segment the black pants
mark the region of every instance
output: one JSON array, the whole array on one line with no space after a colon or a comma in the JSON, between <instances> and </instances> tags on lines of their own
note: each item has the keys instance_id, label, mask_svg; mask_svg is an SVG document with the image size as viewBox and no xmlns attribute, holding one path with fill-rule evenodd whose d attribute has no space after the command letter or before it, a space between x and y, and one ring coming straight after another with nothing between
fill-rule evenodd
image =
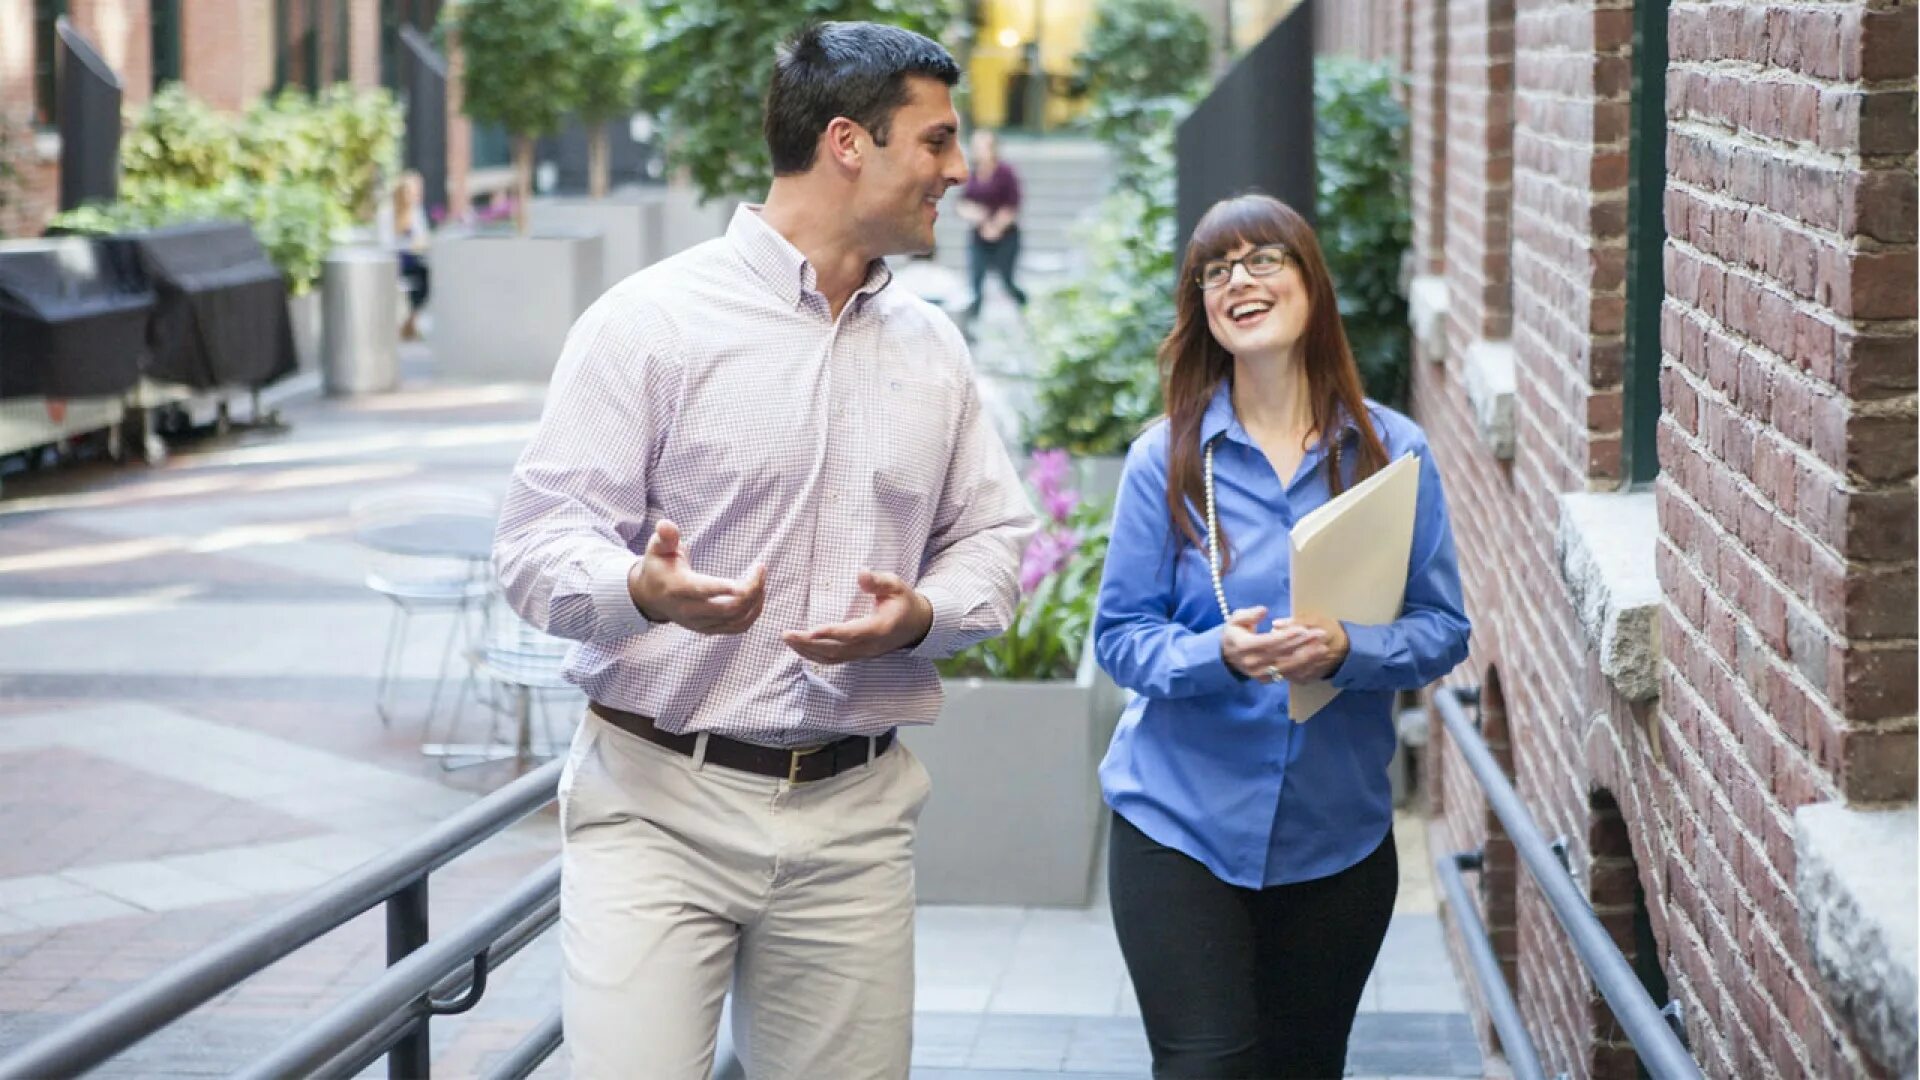
<instances>
[{"instance_id":1,"label":"black pants","mask_svg":"<svg viewBox=\"0 0 1920 1080\"><path fill-rule=\"evenodd\" d=\"M1014 282L1014 272L1020 249L1020 234L1017 226L1012 226L996 241L986 241L976 232L971 234L968 257L972 299L968 314L969 320L976 318L982 308L984 283L989 270L997 274L1018 305L1025 307L1028 297Z\"/></svg>"},{"instance_id":2,"label":"black pants","mask_svg":"<svg viewBox=\"0 0 1920 1080\"><path fill-rule=\"evenodd\" d=\"M1397 892L1397 857L1391 832L1374 852L1351 868L1323 879L1256 890L1228 885L1188 855L1154 842L1117 814L1111 832L1109 875L1112 913L1118 938L1142 1011L1157 1079L1324 1080L1343 1076L1349 1035L1365 984L1385 936Z\"/></svg>"},{"instance_id":3,"label":"black pants","mask_svg":"<svg viewBox=\"0 0 1920 1080\"><path fill-rule=\"evenodd\" d=\"M424 257L412 251L401 251L399 257L400 275L407 284L410 307L417 312L424 304L429 297L429 270Z\"/></svg>"}]
</instances>

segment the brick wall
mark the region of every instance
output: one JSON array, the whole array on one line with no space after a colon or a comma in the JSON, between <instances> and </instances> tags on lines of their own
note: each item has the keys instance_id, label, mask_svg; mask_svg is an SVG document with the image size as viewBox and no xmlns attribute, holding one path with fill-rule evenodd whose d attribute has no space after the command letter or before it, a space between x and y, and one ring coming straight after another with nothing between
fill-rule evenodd
<instances>
[{"instance_id":1,"label":"brick wall","mask_svg":"<svg viewBox=\"0 0 1920 1080\"><path fill-rule=\"evenodd\" d=\"M1860 1069L1858 1053L1835 1030L1797 924L1791 813L1798 805L1835 798L1870 804L1915 798L1915 335L1915 7L1878 1L1847 4L1714 3L1677 8L1670 25L1667 288L1661 335L1669 363L1663 388L1660 575L1666 595L1662 705L1679 753L1671 755L1678 816L1690 818L1700 862L1675 865L1670 935L1703 1007L1726 1006L1737 1022L1707 1034L1705 1050L1743 1075L1847 1075Z\"/></svg>"},{"instance_id":2,"label":"brick wall","mask_svg":"<svg viewBox=\"0 0 1920 1080\"><path fill-rule=\"evenodd\" d=\"M1481 683L1483 727L1545 835L1567 837L1576 878L1630 960L1634 884L1642 885L1663 969L1704 1069L1716 1077L1854 1076L1872 1071L1827 1005L1798 927L1791 811L1811 801L1912 802L1915 794L1915 6L1887 0L1840 3L1675 2L1670 19L1665 273L1658 567L1663 596L1661 698L1632 706L1605 679L1567 601L1555 549L1559 494L1618 486L1624 352L1627 159L1633 3L1621 0L1394 0L1407 22L1416 266L1448 278L1447 355L1416 357L1412 401L1440 457L1477 636L1459 681ZM1538 892L1513 863L1459 754L1439 738L1429 762L1439 848L1488 847L1479 900L1502 957L1518 952L1512 982L1550 1072L1631 1077L1635 1061ZM1517 367L1515 456L1502 464L1481 443L1463 386L1463 347L1510 334Z\"/></svg>"},{"instance_id":3,"label":"brick wall","mask_svg":"<svg viewBox=\"0 0 1920 1080\"><path fill-rule=\"evenodd\" d=\"M1409 29L1406 67L1408 74L1407 103L1409 111L1410 197L1412 210L1414 250L1419 254L1418 270L1422 273L1436 273L1443 267L1446 210L1445 187L1447 132L1444 84L1447 61L1447 0L1408 0L1405 21Z\"/></svg>"},{"instance_id":4,"label":"brick wall","mask_svg":"<svg viewBox=\"0 0 1920 1080\"><path fill-rule=\"evenodd\" d=\"M103 58L121 77L124 105L137 108L150 98L152 86L152 68L150 18L151 6L148 0L69 0L68 16L73 25L98 48Z\"/></svg>"},{"instance_id":5,"label":"brick wall","mask_svg":"<svg viewBox=\"0 0 1920 1080\"><path fill-rule=\"evenodd\" d=\"M195 95L219 110L240 111L272 89L275 53L273 0L195 0L182 6L182 80Z\"/></svg>"},{"instance_id":6,"label":"brick wall","mask_svg":"<svg viewBox=\"0 0 1920 1080\"><path fill-rule=\"evenodd\" d=\"M1446 21L1445 104L1447 152L1445 180L1446 206L1445 262L1449 279L1450 346L1460 351L1476 340L1508 338L1510 322L1509 225L1512 174L1513 0L1447 0L1441 5Z\"/></svg>"},{"instance_id":7,"label":"brick wall","mask_svg":"<svg viewBox=\"0 0 1920 1080\"><path fill-rule=\"evenodd\" d=\"M356 88L369 89L380 85L380 60L381 36L379 0L350 0L349 15L349 49L350 81Z\"/></svg>"}]
</instances>

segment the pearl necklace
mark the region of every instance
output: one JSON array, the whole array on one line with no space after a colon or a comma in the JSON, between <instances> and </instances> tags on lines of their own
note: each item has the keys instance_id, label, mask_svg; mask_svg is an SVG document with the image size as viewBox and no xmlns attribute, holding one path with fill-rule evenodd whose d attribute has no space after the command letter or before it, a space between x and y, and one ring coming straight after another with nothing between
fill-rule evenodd
<instances>
[{"instance_id":1,"label":"pearl necklace","mask_svg":"<svg viewBox=\"0 0 1920 1080\"><path fill-rule=\"evenodd\" d=\"M1219 530L1217 522L1213 463L1214 447L1210 440L1205 449L1204 483L1206 519L1208 534L1208 557L1213 589L1224 620L1231 621L1231 612L1224 593L1218 538Z\"/></svg>"}]
</instances>

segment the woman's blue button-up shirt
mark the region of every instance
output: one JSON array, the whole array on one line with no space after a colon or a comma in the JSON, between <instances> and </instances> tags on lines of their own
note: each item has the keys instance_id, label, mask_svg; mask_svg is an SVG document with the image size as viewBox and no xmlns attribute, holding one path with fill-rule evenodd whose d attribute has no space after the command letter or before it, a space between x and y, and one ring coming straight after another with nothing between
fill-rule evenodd
<instances>
[{"instance_id":1,"label":"woman's blue button-up shirt","mask_svg":"<svg viewBox=\"0 0 1920 1080\"><path fill-rule=\"evenodd\" d=\"M1189 544L1171 524L1166 503L1168 425L1156 424L1130 447L1094 624L1098 662L1132 695L1099 773L1106 802L1149 837L1194 857L1225 882L1251 888L1318 879L1353 866L1377 847L1393 823L1388 765L1395 748L1393 692L1419 688L1444 676L1467 656L1469 633L1444 495L1423 431L1405 416L1369 401L1373 423L1392 460L1411 450L1422 462L1404 609L1393 623L1376 626L1345 624L1351 651L1331 679L1343 692L1305 724L1288 720L1286 684L1242 680L1220 653L1224 621L1213 591L1206 550ZM1274 619L1291 613L1289 529L1329 499L1322 439L1285 485L1237 419L1224 383L1205 414L1201 438L1214 441L1216 510L1234 557L1223 587L1233 610L1265 604ZM1350 420L1337 433L1350 486L1360 438Z\"/></svg>"}]
</instances>

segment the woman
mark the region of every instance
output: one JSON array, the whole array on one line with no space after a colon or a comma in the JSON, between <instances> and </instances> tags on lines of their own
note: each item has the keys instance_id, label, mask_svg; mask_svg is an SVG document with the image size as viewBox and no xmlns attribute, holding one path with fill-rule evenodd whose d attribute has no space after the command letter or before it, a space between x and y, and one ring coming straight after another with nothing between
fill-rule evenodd
<instances>
[{"instance_id":1,"label":"woman","mask_svg":"<svg viewBox=\"0 0 1920 1080\"><path fill-rule=\"evenodd\" d=\"M393 191L393 215L395 240L401 276L408 289L408 311L401 329L401 339L408 341L419 340L417 318L429 295L429 272L427 263L428 235L423 205L424 180L418 171L408 170L402 173Z\"/></svg>"},{"instance_id":2,"label":"woman","mask_svg":"<svg viewBox=\"0 0 1920 1080\"><path fill-rule=\"evenodd\" d=\"M1435 681L1465 658L1469 636L1443 494L1422 431L1404 416L1364 399L1318 242L1301 216L1270 196L1247 195L1218 203L1199 221L1186 252L1174 328L1159 349L1167 416L1137 439L1128 456L1094 623L1098 660L1119 684L1135 692L1101 768L1102 791L1114 814L1109 863L1112 916L1148 1031L1156 1077L1341 1077L1354 1014L1392 913L1398 877L1387 766L1394 750L1393 694ZM1305 514L1407 451L1420 457L1419 497L1403 614L1389 625L1355 625L1277 617L1291 609L1288 529ZM1342 692L1304 724L1288 721L1286 681L1324 678Z\"/></svg>"},{"instance_id":3,"label":"woman","mask_svg":"<svg viewBox=\"0 0 1920 1080\"><path fill-rule=\"evenodd\" d=\"M976 130L971 138L969 177L963 189L958 212L972 226L968 256L972 299L963 328L969 332L982 307L984 282L989 269L998 275L1015 302L1024 309L1028 298L1013 280L1019 255L1020 234L1017 222L1021 199L1019 180L1011 165L999 159L996 134L985 128Z\"/></svg>"}]
</instances>

